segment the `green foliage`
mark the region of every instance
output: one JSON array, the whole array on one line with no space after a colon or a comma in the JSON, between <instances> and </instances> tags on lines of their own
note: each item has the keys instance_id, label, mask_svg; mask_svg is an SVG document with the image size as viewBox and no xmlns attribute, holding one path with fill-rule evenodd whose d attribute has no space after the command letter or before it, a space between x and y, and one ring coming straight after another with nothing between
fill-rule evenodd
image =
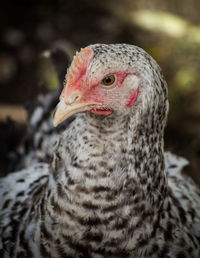
<instances>
[{"instance_id":1,"label":"green foliage","mask_svg":"<svg viewBox=\"0 0 200 258\"><path fill-rule=\"evenodd\" d=\"M185 91L186 92L191 91L193 88L194 84L198 77L198 74L196 69L192 67L185 67L187 68L182 68L176 72L175 78L177 86L181 88L181 90Z\"/></svg>"}]
</instances>

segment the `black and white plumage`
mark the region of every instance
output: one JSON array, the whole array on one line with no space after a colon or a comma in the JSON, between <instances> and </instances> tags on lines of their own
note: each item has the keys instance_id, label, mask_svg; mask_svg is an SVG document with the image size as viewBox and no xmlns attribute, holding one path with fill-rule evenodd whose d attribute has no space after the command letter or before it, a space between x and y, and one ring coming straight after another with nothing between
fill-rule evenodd
<instances>
[{"instance_id":1,"label":"black and white plumage","mask_svg":"<svg viewBox=\"0 0 200 258\"><path fill-rule=\"evenodd\" d=\"M200 192L191 179L184 176L180 171L188 163L185 159L176 157L170 153L164 153L163 135L168 111L167 91L166 84L155 61L144 51L138 47L124 44L110 45L97 44L87 47L77 54L67 74L66 85L61 95L53 120L56 125L73 114L81 112L58 137L52 152L53 158L50 164L38 163L22 171L11 174L1 180L1 188L2 200L0 204L0 226L1 234L0 251L1 257L147 257L200 257Z\"/></svg>"},{"instance_id":2,"label":"black and white plumage","mask_svg":"<svg viewBox=\"0 0 200 258\"><path fill-rule=\"evenodd\" d=\"M40 94L37 98L37 103L36 101L34 109L29 115L29 121L24 139L21 143L17 148L16 152L20 158L17 168L21 169L22 168L27 168L39 162L44 162L48 163L51 162L52 156L52 151L53 151L52 147L55 143L59 134L60 134L65 130L68 125L74 118L73 116L68 119L57 127L54 127L52 123L52 118L55 106L57 102L59 95L59 91L54 91L56 92L51 92L45 95Z\"/></svg>"},{"instance_id":3,"label":"black and white plumage","mask_svg":"<svg viewBox=\"0 0 200 258\"><path fill-rule=\"evenodd\" d=\"M56 91L52 91L47 94L39 94L36 99L27 104L28 122L26 132L19 144L8 153L9 167L8 172L13 171L9 169L15 167L15 170L20 170L23 168L27 168L39 162L44 162L48 163L51 161L52 147L56 141L57 135L61 133L74 118L73 116L68 119L63 123L56 127L53 126L52 121L52 117L54 109L63 86L63 81L65 77L66 71L66 66L70 64L70 53L74 51L71 46L66 42L56 42L51 50L45 51L41 57L40 62L45 68L41 69L45 71L50 68L50 70L56 70L56 73L59 80L59 89Z\"/></svg>"}]
</instances>

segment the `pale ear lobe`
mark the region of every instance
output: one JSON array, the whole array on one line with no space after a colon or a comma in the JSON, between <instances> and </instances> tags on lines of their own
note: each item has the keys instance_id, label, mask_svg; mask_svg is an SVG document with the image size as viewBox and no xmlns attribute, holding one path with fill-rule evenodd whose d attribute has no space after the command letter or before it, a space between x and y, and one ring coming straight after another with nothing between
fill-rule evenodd
<instances>
[{"instance_id":1,"label":"pale ear lobe","mask_svg":"<svg viewBox=\"0 0 200 258\"><path fill-rule=\"evenodd\" d=\"M126 104L126 108L128 108L132 107L137 99L137 98L139 91L139 87L135 90L137 91L135 91L129 96L127 106Z\"/></svg>"}]
</instances>

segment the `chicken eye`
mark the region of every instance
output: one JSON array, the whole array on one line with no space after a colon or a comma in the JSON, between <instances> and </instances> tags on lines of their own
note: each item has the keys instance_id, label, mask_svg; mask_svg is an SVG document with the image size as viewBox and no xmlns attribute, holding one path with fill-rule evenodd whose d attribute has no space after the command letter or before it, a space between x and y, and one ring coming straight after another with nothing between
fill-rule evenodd
<instances>
[{"instance_id":1,"label":"chicken eye","mask_svg":"<svg viewBox=\"0 0 200 258\"><path fill-rule=\"evenodd\" d=\"M110 76L106 76L102 81L102 84L106 86L111 86L115 81L115 75L108 75Z\"/></svg>"}]
</instances>

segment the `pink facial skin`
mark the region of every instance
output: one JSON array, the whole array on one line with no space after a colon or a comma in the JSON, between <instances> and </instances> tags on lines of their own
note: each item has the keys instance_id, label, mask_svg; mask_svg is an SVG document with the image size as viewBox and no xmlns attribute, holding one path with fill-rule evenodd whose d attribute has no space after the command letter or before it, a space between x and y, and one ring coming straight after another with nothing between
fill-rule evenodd
<instances>
[{"instance_id":1,"label":"pink facial skin","mask_svg":"<svg viewBox=\"0 0 200 258\"><path fill-rule=\"evenodd\" d=\"M139 92L139 88L137 88L137 89L134 93L129 96L129 101L127 105L126 104L126 108L128 108L132 107L137 99L138 94Z\"/></svg>"},{"instance_id":2,"label":"pink facial skin","mask_svg":"<svg viewBox=\"0 0 200 258\"><path fill-rule=\"evenodd\" d=\"M66 99L75 91L79 91L82 96L79 103L99 103L99 107L95 108L91 108L89 111L92 113L99 115L108 115L113 112L112 108L108 106L109 100L109 96L112 97L114 92L118 87L118 89L122 86L124 79L131 73L127 73L118 71L111 73L116 76L116 80L113 85L107 86L102 83L102 79L101 81L92 82L92 85L85 82L87 81L86 74L87 68L93 57L93 50L88 48L84 48L86 49L82 49L80 53L77 52L74 58L71 66L68 71L67 82L66 86L65 86L61 95ZM128 108L132 107L136 100L138 95L138 89L128 97L127 103L125 107Z\"/></svg>"},{"instance_id":3,"label":"pink facial skin","mask_svg":"<svg viewBox=\"0 0 200 258\"><path fill-rule=\"evenodd\" d=\"M90 88L93 88L89 94L88 92L88 96L92 96L90 97L94 99L94 96L96 96L95 102L96 101L98 101L100 103L104 103L104 96L103 94L99 94L99 87L102 87L102 85L98 83L97 83L96 87L95 85ZM131 74L129 73L116 72L112 74L115 74L117 78L117 82L111 86L110 85L110 90L121 87L122 84L127 75ZM139 88L137 88L137 90L131 94L128 98L128 104L124 107L128 108L132 107L137 99L138 94L139 92ZM112 113L113 112L112 109L105 109L101 108L103 109L92 109L90 112L101 115L108 115ZM106 86L103 87L106 89ZM109 91L109 88L108 89Z\"/></svg>"}]
</instances>

